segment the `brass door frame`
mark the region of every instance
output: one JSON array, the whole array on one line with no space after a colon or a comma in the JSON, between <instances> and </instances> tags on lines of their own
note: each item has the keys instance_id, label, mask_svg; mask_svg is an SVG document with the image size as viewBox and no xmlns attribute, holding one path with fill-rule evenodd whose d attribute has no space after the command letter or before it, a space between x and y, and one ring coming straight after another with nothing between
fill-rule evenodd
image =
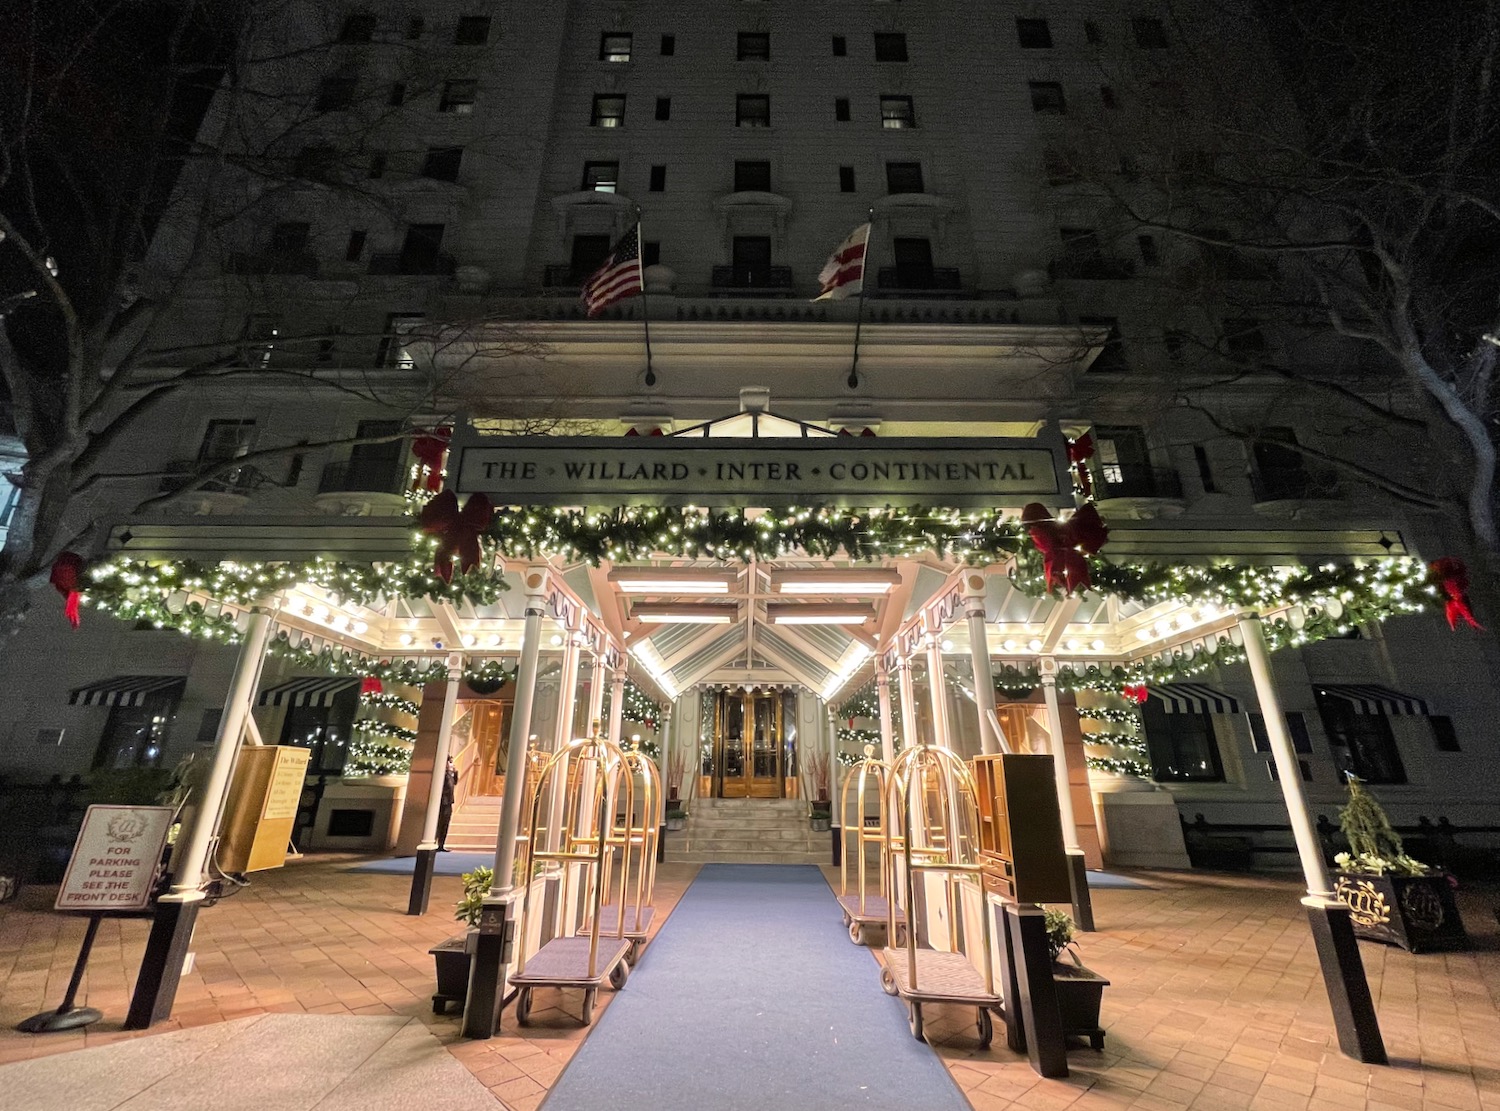
<instances>
[{"instance_id":1,"label":"brass door frame","mask_svg":"<svg viewBox=\"0 0 1500 1111\"><path fill-rule=\"evenodd\" d=\"M780 691L744 692L736 693L726 690L717 694L714 711L714 756L713 795L722 798L781 798L786 796L784 706ZM759 738L764 743L769 740L774 774L760 777L755 774L756 741L759 737L755 709L757 701L766 701L771 707L770 738ZM726 721L730 707L737 700L741 716L740 743L742 773L737 776L726 776Z\"/></svg>"}]
</instances>

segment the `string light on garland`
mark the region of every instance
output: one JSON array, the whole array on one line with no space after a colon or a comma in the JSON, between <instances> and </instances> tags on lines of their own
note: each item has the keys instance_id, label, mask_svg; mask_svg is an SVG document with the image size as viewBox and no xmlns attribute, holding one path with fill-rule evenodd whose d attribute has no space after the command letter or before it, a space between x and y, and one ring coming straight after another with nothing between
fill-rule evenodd
<instances>
[{"instance_id":1,"label":"string light on garland","mask_svg":"<svg viewBox=\"0 0 1500 1111\"><path fill-rule=\"evenodd\" d=\"M342 774L350 778L389 775L403 775L409 773L413 749L408 746L357 736L350 741Z\"/></svg>"},{"instance_id":2,"label":"string light on garland","mask_svg":"<svg viewBox=\"0 0 1500 1111\"><path fill-rule=\"evenodd\" d=\"M1151 776L1151 767L1135 759L1098 756L1089 755L1085 757L1086 765L1090 770L1149 780Z\"/></svg>"},{"instance_id":3,"label":"string light on garland","mask_svg":"<svg viewBox=\"0 0 1500 1111\"><path fill-rule=\"evenodd\" d=\"M410 743L414 743L417 737L417 731L376 719L360 719L353 723L353 732L369 736L400 740Z\"/></svg>"},{"instance_id":4,"label":"string light on garland","mask_svg":"<svg viewBox=\"0 0 1500 1111\"><path fill-rule=\"evenodd\" d=\"M419 716L420 708L416 702L396 694L379 692L375 693L362 694L359 699L360 706L388 710L414 717Z\"/></svg>"}]
</instances>

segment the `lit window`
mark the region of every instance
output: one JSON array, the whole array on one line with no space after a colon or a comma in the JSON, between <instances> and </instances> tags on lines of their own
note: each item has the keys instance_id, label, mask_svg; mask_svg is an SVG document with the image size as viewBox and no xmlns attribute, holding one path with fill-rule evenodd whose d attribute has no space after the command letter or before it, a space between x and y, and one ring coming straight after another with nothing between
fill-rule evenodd
<instances>
[{"instance_id":1,"label":"lit window","mask_svg":"<svg viewBox=\"0 0 1500 1111\"><path fill-rule=\"evenodd\" d=\"M913 102L911 96L883 96L879 99L883 127L889 129L907 129L915 127Z\"/></svg>"},{"instance_id":2,"label":"lit window","mask_svg":"<svg viewBox=\"0 0 1500 1111\"><path fill-rule=\"evenodd\" d=\"M737 100L736 122L739 127L770 127L769 95L738 95Z\"/></svg>"},{"instance_id":3,"label":"lit window","mask_svg":"<svg viewBox=\"0 0 1500 1111\"><path fill-rule=\"evenodd\" d=\"M614 128L623 127L626 98L622 95L596 95L593 100L592 125L596 127Z\"/></svg>"},{"instance_id":4,"label":"lit window","mask_svg":"<svg viewBox=\"0 0 1500 1111\"><path fill-rule=\"evenodd\" d=\"M615 161L586 162L581 189L611 193L617 192L619 177L619 163Z\"/></svg>"},{"instance_id":5,"label":"lit window","mask_svg":"<svg viewBox=\"0 0 1500 1111\"><path fill-rule=\"evenodd\" d=\"M477 96L478 81L471 79L445 81L439 104L439 112L455 114L472 114Z\"/></svg>"},{"instance_id":6,"label":"lit window","mask_svg":"<svg viewBox=\"0 0 1500 1111\"><path fill-rule=\"evenodd\" d=\"M625 63L631 61L632 34L606 33L601 36L599 59L606 62L619 63Z\"/></svg>"}]
</instances>

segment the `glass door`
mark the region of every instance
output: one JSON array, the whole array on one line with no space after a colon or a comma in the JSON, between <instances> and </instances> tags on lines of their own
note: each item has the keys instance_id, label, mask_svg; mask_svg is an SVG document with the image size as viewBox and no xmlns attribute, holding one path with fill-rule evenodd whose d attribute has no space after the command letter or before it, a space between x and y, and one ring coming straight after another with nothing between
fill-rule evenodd
<instances>
[{"instance_id":1,"label":"glass door","mask_svg":"<svg viewBox=\"0 0 1500 1111\"><path fill-rule=\"evenodd\" d=\"M714 728L714 795L724 798L777 798L786 796L785 775L784 716L782 698L775 692L720 691L715 701Z\"/></svg>"}]
</instances>

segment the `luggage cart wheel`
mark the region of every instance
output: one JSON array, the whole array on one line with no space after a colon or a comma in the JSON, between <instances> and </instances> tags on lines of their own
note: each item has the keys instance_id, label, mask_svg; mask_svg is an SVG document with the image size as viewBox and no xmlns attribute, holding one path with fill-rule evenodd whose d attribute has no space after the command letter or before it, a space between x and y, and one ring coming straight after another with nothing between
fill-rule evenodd
<instances>
[{"instance_id":1,"label":"luggage cart wheel","mask_svg":"<svg viewBox=\"0 0 1500 1111\"><path fill-rule=\"evenodd\" d=\"M894 980L888 969L883 968L881 974L881 982L882 988L886 994L893 996L897 995L897 988Z\"/></svg>"},{"instance_id":2,"label":"luggage cart wheel","mask_svg":"<svg viewBox=\"0 0 1500 1111\"><path fill-rule=\"evenodd\" d=\"M980 1007L978 1019L979 1043L979 1049L988 1049L992 1043L993 1033L993 1023L988 1008Z\"/></svg>"},{"instance_id":3,"label":"luggage cart wheel","mask_svg":"<svg viewBox=\"0 0 1500 1111\"><path fill-rule=\"evenodd\" d=\"M843 923L846 927L850 925L852 920L851 916L846 909L842 914Z\"/></svg>"},{"instance_id":4,"label":"luggage cart wheel","mask_svg":"<svg viewBox=\"0 0 1500 1111\"><path fill-rule=\"evenodd\" d=\"M618 991L624 987L628 979L630 969L628 964L625 960L621 960L612 968L609 976L611 987Z\"/></svg>"},{"instance_id":5,"label":"luggage cart wheel","mask_svg":"<svg viewBox=\"0 0 1500 1111\"><path fill-rule=\"evenodd\" d=\"M523 987L519 989L516 1001L516 1018L519 1025L524 1026L529 1025L529 1019L531 1003L531 988Z\"/></svg>"},{"instance_id":6,"label":"luggage cart wheel","mask_svg":"<svg viewBox=\"0 0 1500 1111\"><path fill-rule=\"evenodd\" d=\"M582 1007L582 1021L585 1026L591 1025L597 988L589 988L585 990Z\"/></svg>"},{"instance_id":7,"label":"luggage cart wheel","mask_svg":"<svg viewBox=\"0 0 1500 1111\"><path fill-rule=\"evenodd\" d=\"M863 926L858 921L850 920L849 925L849 933L850 939L855 945L863 945Z\"/></svg>"},{"instance_id":8,"label":"luggage cart wheel","mask_svg":"<svg viewBox=\"0 0 1500 1111\"><path fill-rule=\"evenodd\" d=\"M922 1007L921 1003L913 1001L909 1003L909 1018L911 1030L915 1040L924 1041Z\"/></svg>"}]
</instances>

